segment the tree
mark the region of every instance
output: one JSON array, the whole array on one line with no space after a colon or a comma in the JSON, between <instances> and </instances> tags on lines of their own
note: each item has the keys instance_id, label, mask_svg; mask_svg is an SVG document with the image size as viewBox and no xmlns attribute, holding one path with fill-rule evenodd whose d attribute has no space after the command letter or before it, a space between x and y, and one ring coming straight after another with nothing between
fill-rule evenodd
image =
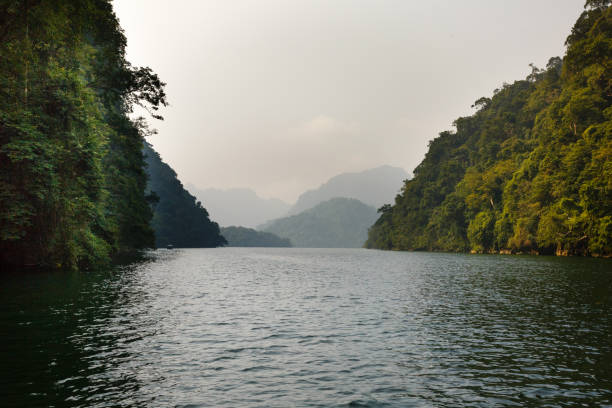
<instances>
[{"instance_id":1,"label":"tree","mask_svg":"<svg viewBox=\"0 0 612 408\"><path fill-rule=\"evenodd\" d=\"M143 140L139 125L127 117L135 103L145 105L153 112L167 103L162 82L147 68L134 68L125 61L125 40L109 1L99 0L65 1L14 0L1 2L0 8L0 150L0 262L74 267L106 262L112 254L153 245L153 232L149 224L152 214L144 194L146 179L141 151Z\"/></svg>"},{"instance_id":2,"label":"tree","mask_svg":"<svg viewBox=\"0 0 612 408\"><path fill-rule=\"evenodd\" d=\"M610 1L594 0L587 3L566 41L567 50L564 58L552 57L544 70L531 65L533 72L524 80L505 85L490 98L480 98L473 106L479 109L472 116L456 119L456 132L444 132L431 142L424 160L416 167L414 179L406 182L394 205L385 209L378 220L370 229L367 247L390 249L467 250L482 251L503 250L590 255L612 255L609 217L612 211L612 10Z\"/></svg>"}]
</instances>

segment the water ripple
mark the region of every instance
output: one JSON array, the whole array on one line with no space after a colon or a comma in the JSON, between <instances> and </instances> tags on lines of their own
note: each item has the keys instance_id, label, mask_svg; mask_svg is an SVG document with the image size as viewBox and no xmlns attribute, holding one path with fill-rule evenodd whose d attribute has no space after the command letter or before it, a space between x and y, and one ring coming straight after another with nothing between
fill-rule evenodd
<instances>
[{"instance_id":1,"label":"water ripple","mask_svg":"<svg viewBox=\"0 0 612 408\"><path fill-rule=\"evenodd\" d=\"M224 249L155 251L147 262L95 273L14 274L2 276L0 318L1 360L0 397L5 406L128 407L237 407L389 407L612 406L612 262L605 260L406 253L353 250L222 248Z\"/></svg>"}]
</instances>

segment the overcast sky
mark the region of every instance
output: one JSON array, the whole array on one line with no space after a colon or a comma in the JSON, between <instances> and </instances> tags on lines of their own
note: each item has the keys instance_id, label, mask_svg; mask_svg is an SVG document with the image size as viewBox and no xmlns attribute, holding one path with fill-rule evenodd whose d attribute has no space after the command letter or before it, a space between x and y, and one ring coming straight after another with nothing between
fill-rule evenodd
<instances>
[{"instance_id":1,"label":"overcast sky","mask_svg":"<svg viewBox=\"0 0 612 408\"><path fill-rule=\"evenodd\" d=\"M425 155L427 143L441 131L450 129L455 118L472 113L471 104L481 96L488 96L504 83L523 78L530 72L529 62L544 67L549 57L563 55L565 39L581 11L585 0L324 0L320 1L282 0L114 0L113 5L128 38L128 59L135 65L152 67L166 83L170 106L162 111L166 121L151 121L159 134L148 139L185 184L219 188L250 187L263 197L277 197L292 203L305 189L313 188L338 173L361 170L385 164L402 167L410 173Z\"/></svg>"}]
</instances>

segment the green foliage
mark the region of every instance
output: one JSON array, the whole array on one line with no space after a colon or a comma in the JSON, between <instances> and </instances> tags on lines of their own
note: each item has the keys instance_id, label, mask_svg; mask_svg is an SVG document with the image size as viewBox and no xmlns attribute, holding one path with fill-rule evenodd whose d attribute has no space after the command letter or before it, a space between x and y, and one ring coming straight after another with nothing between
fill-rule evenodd
<instances>
[{"instance_id":1,"label":"green foliage","mask_svg":"<svg viewBox=\"0 0 612 408\"><path fill-rule=\"evenodd\" d=\"M208 212L183 186L170 166L163 162L157 152L155 152L149 144L145 144L144 153L147 165L147 172L149 176L149 184L147 189L151 192L148 196L154 207L154 214L152 224L155 231L155 242L157 247L165 247L170 244L176 247L188 248L193 247L215 247L227 244L225 238L221 236L218 223L210 221Z\"/></svg>"},{"instance_id":2,"label":"green foliage","mask_svg":"<svg viewBox=\"0 0 612 408\"><path fill-rule=\"evenodd\" d=\"M152 212L144 196L146 178L141 150L143 142L139 125L127 117L135 103L154 111L166 103L163 84L149 68L134 68L124 60L125 40L109 1L99 0L61 1L5 0L0 3L0 157L0 262L74 267L107 262L111 255L153 245L153 232L149 225Z\"/></svg>"},{"instance_id":3,"label":"green foliage","mask_svg":"<svg viewBox=\"0 0 612 408\"><path fill-rule=\"evenodd\" d=\"M464 251L490 252L502 250L612 256L611 218L612 210L612 13L609 1L589 0L566 42L567 50L565 59L551 58L545 70L532 66L532 72L525 80L505 85L490 98L480 98L474 105L478 110L473 116L456 119L456 132L444 132L430 143L426 157L415 170L415 178L406 182L393 206L383 207L381 216L370 230L366 247L386 249Z\"/></svg>"},{"instance_id":4,"label":"green foliage","mask_svg":"<svg viewBox=\"0 0 612 408\"><path fill-rule=\"evenodd\" d=\"M495 214L490 210L486 210L480 212L471 220L467 230L467 235L470 245L473 250L481 252L488 248L494 248L494 233L493 229L495 221Z\"/></svg>"},{"instance_id":5,"label":"green foliage","mask_svg":"<svg viewBox=\"0 0 612 408\"><path fill-rule=\"evenodd\" d=\"M281 238L274 234L267 232L258 231L250 228L232 226L221 228L221 233L226 240L227 240L228 246L237 247L291 247L292 245L290 240L285 238Z\"/></svg>"}]
</instances>

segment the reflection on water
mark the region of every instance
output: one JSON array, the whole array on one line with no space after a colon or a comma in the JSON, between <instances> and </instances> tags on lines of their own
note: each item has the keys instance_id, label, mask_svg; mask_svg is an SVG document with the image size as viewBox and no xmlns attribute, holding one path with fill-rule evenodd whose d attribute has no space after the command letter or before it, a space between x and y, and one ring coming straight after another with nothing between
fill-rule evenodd
<instances>
[{"instance_id":1,"label":"reflection on water","mask_svg":"<svg viewBox=\"0 0 612 408\"><path fill-rule=\"evenodd\" d=\"M5 406L105 407L110 406L263 406L448 406L599 406L612 405L612 261L595 259L403 253L356 250L222 248L218 249L156 251L150 261L96 273L15 273L0 275L0 398Z\"/></svg>"},{"instance_id":2,"label":"reflection on water","mask_svg":"<svg viewBox=\"0 0 612 408\"><path fill-rule=\"evenodd\" d=\"M134 284L138 277L133 268L99 273L31 273L3 276L2 285L2 307L0 311L1 349L3 366L0 387L8 395L2 395L3 402L12 401L8 406L89 406L101 402L124 398L140 389L139 381L134 371L128 368L133 355L128 343L151 334L152 325L136 325L134 320L145 313L146 295L141 285Z\"/></svg>"}]
</instances>

